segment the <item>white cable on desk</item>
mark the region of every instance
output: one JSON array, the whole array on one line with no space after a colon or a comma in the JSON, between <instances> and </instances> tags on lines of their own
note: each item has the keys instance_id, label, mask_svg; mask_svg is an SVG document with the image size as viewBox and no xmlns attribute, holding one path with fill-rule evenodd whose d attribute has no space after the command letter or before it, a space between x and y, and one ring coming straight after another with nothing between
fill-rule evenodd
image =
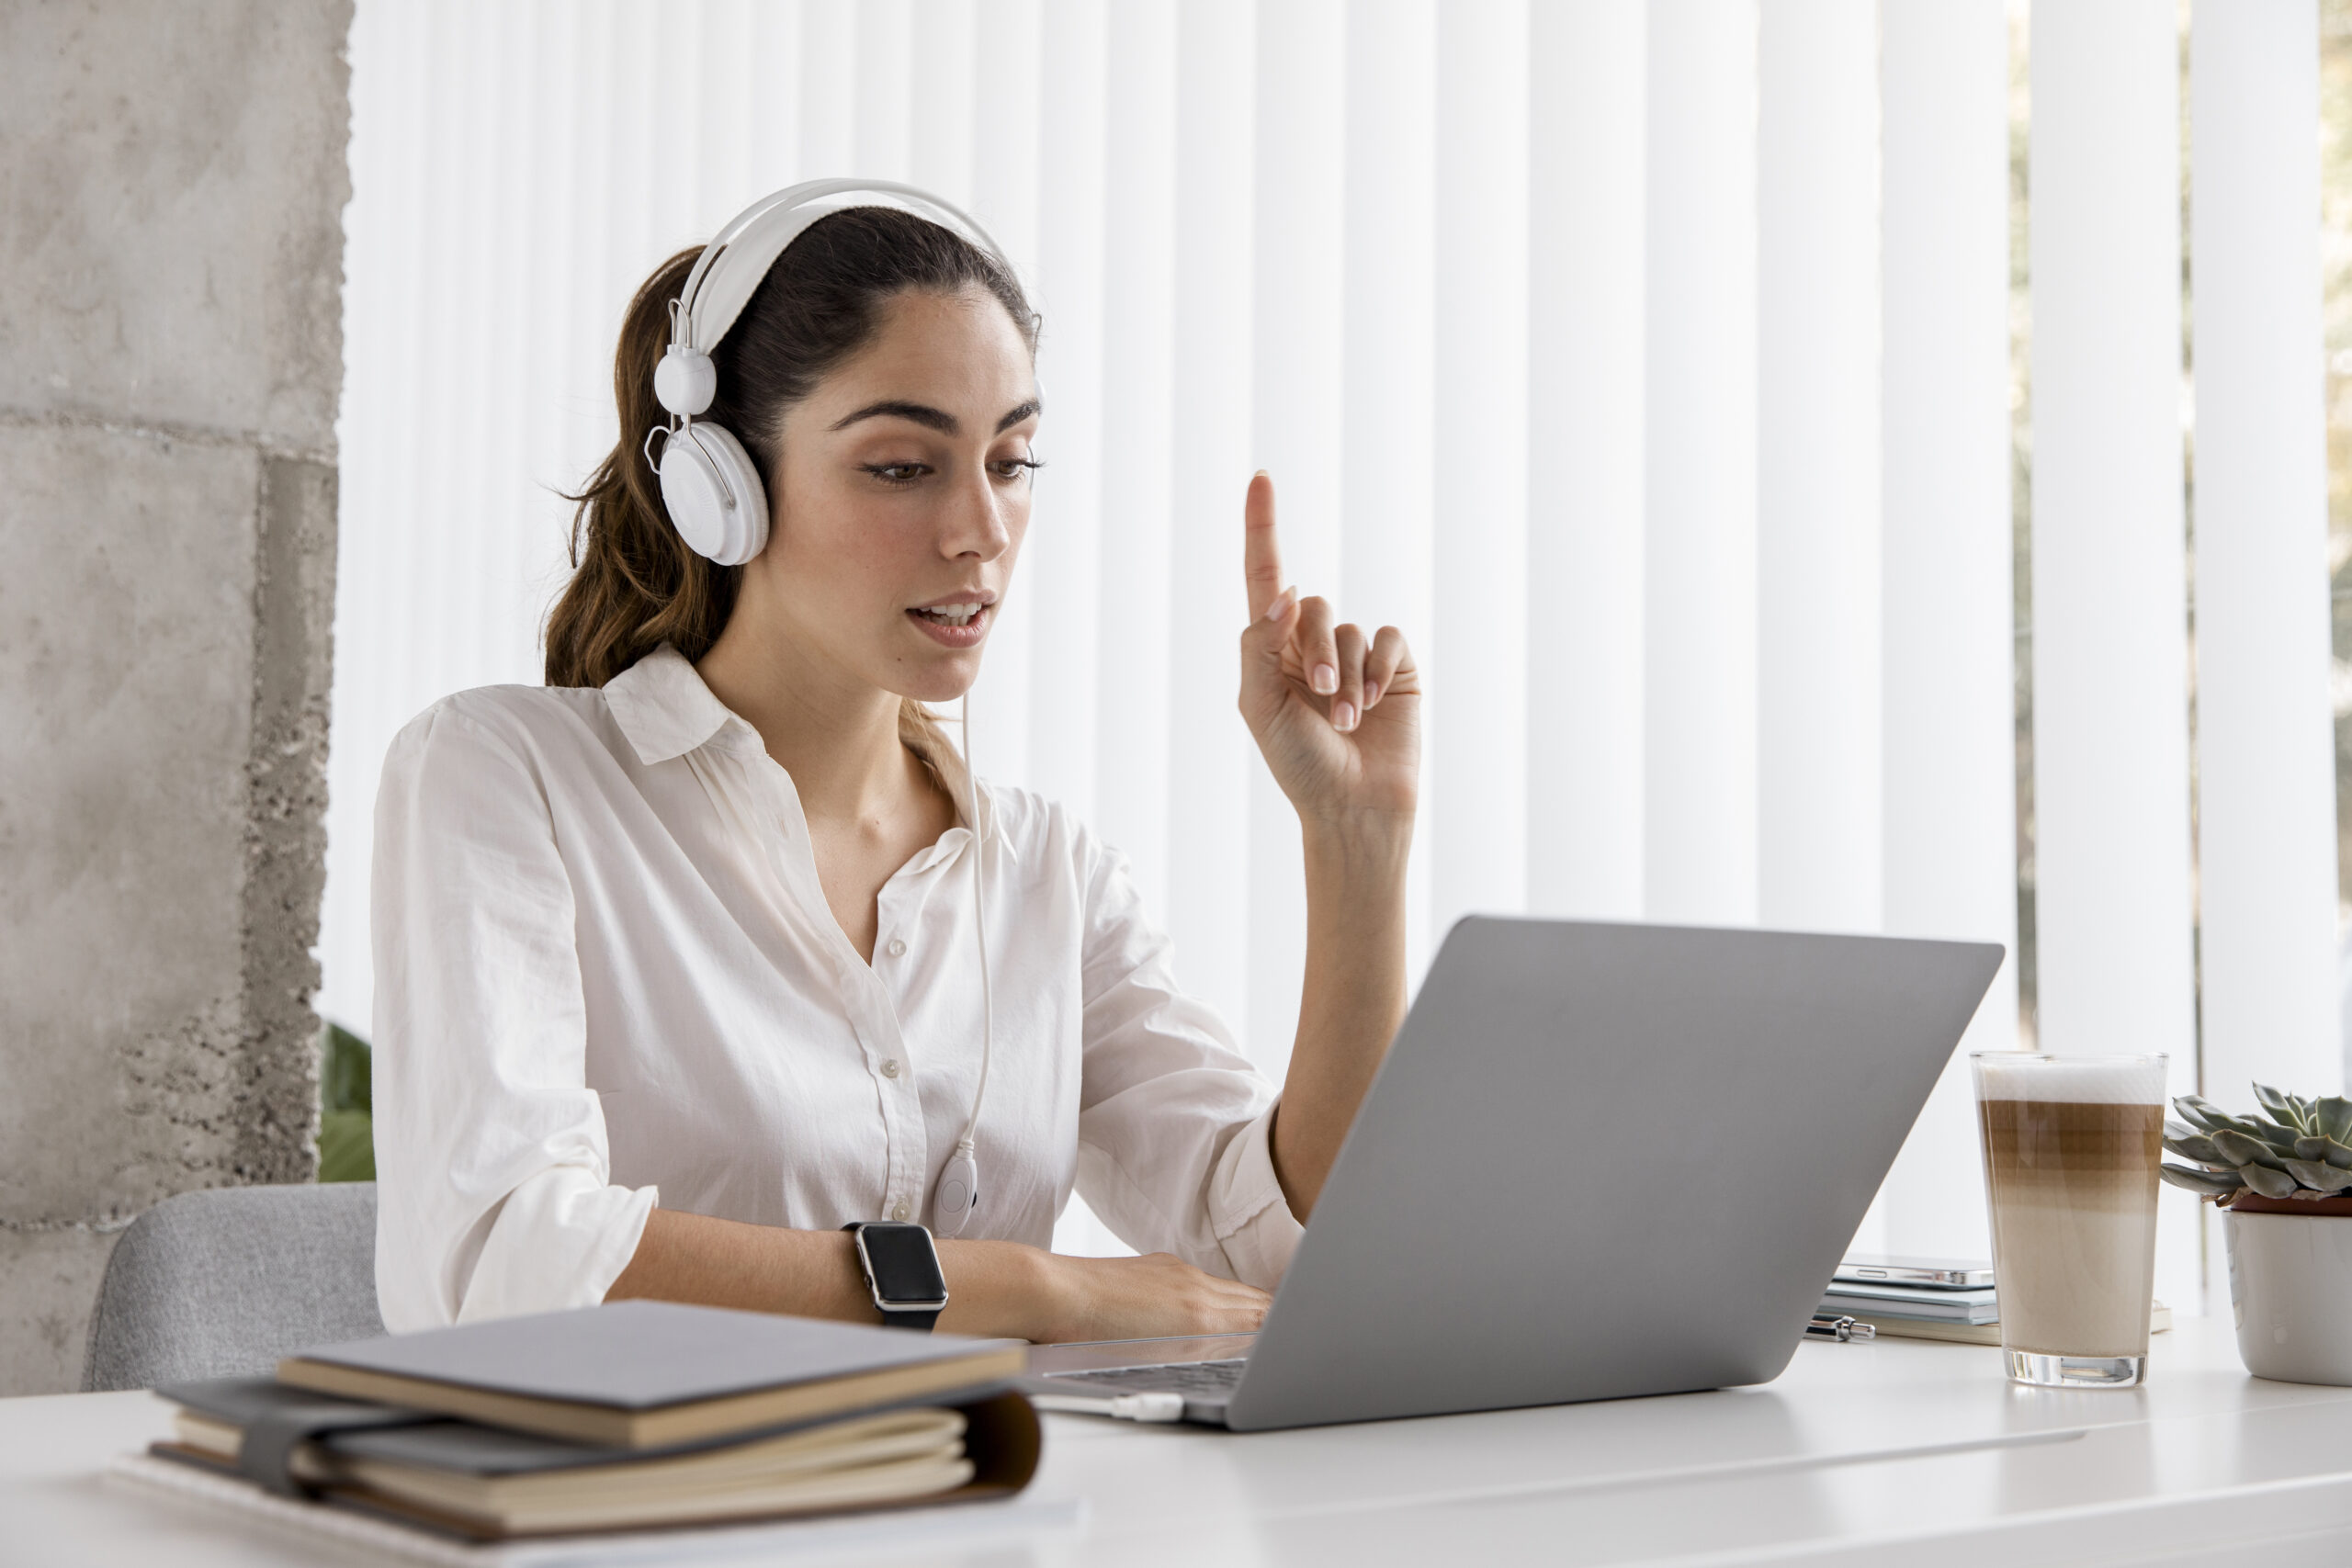
<instances>
[{"instance_id":1,"label":"white cable on desk","mask_svg":"<svg viewBox=\"0 0 2352 1568\"><path fill-rule=\"evenodd\" d=\"M1032 1395L1031 1402L1036 1409L1046 1412L1103 1416L1143 1423L1170 1423L1182 1419L1185 1402L1181 1394L1170 1393L1139 1393L1107 1396Z\"/></svg>"}]
</instances>

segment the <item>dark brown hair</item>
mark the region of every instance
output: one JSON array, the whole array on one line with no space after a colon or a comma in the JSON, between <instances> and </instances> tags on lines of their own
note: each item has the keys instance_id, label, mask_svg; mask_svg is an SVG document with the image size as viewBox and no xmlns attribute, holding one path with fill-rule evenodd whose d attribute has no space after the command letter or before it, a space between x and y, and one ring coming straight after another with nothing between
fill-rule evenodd
<instances>
[{"instance_id":1,"label":"dark brown hair","mask_svg":"<svg viewBox=\"0 0 2352 1568\"><path fill-rule=\"evenodd\" d=\"M546 630L545 678L549 686L600 686L666 641L690 660L699 660L715 642L733 608L741 568L720 567L689 548L671 524L640 447L650 430L670 421L654 394L652 376L670 339L669 310L701 252L698 246L672 256L637 290L620 331L615 374L619 440L579 493L570 544L573 574L555 606ZM948 294L979 286L1002 304L1035 351L1039 322L1015 279L994 257L947 229L895 209L856 208L826 216L804 231L774 265L712 356L717 372L716 400L703 416L738 435L773 497L784 414L832 369L872 340L886 300L906 291ZM948 754L922 705L908 698L901 708L900 735L936 769Z\"/></svg>"}]
</instances>

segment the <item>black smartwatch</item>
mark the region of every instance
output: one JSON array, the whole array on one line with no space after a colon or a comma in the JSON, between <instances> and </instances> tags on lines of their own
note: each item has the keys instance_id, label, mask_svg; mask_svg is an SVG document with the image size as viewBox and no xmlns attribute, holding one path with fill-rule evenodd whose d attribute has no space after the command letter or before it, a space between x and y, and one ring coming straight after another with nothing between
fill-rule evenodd
<instances>
[{"instance_id":1,"label":"black smartwatch","mask_svg":"<svg viewBox=\"0 0 2352 1568\"><path fill-rule=\"evenodd\" d=\"M909 1222L854 1222L842 1227L853 1235L854 1249L867 1286L885 1325L928 1332L933 1329L949 1297L932 1236L924 1226Z\"/></svg>"}]
</instances>

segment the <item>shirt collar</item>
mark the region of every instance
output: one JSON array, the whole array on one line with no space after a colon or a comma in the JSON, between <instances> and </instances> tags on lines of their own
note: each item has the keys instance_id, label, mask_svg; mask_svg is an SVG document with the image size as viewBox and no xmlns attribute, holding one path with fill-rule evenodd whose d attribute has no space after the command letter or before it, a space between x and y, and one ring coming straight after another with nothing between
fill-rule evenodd
<instances>
[{"instance_id":1,"label":"shirt collar","mask_svg":"<svg viewBox=\"0 0 2352 1568\"><path fill-rule=\"evenodd\" d=\"M666 641L605 684L603 689L613 717L643 763L650 765L679 757L705 744L731 725L747 731L750 728L714 695L690 662Z\"/></svg>"},{"instance_id":2,"label":"shirt collar","mask_svg":"<svg viewBox=\"0 0 2352 1568\"><path fill-rule=\"evenodd\" d=\"M642 762L650 766L680 757L723 735L734 749L747 748L763 754L764 746L752 727L716 698L690 661L666 642L606 683L602 691L616 723ZM958 821L920 858L919 871L954 854L973 834L964 800L952 790ZM1005 847L1004 836L996 832L998 808L993 791L984 780L978 786L980 828Z\"/></svg>"}]
</instances>

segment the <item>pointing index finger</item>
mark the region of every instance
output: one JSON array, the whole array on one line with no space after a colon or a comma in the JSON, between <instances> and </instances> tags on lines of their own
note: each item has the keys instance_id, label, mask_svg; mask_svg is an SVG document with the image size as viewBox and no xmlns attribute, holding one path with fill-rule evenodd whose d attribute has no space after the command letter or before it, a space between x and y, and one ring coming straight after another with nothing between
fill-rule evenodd
<instances>
[{"instance_id":1,"label":"pointing index finger","mask_svg":"<svg viewBox=\"0 0 2352 1568\"><path fill-rule=\"evenodd\" d=\"M1261 470L1250 480L1245 502L1245 572L1250 617L1253 621L1263 616L1280 593L1283 582L1276 533L1273 485L1266 471Z\"/></svg>"}]
</instances>

